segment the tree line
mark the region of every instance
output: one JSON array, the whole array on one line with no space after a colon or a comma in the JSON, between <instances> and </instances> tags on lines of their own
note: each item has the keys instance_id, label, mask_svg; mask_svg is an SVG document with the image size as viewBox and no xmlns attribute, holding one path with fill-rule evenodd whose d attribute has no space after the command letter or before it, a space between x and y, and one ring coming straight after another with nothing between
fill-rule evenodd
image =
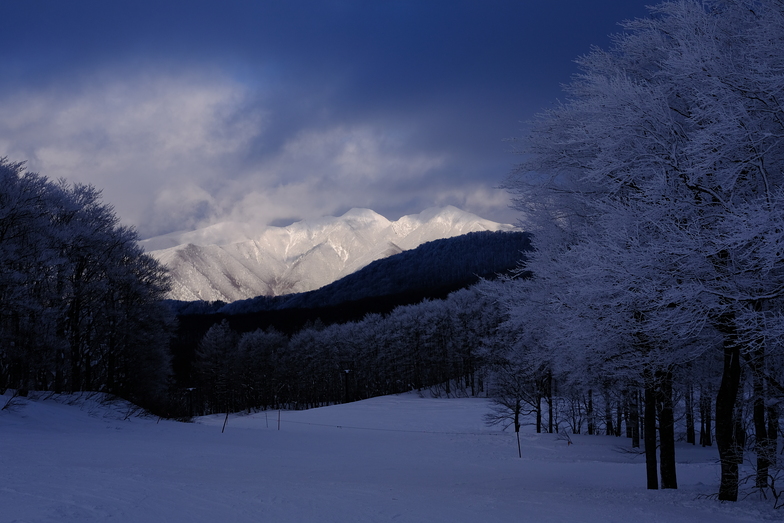
<instances>
[{"instance_id":1,"label":"tree line","mask_svg":"<svg viewBox=\"0 0 784 523\"><path fill-rule=\"evenodd\" d=\"M481 347L492 335L499 322L500 309L476 287L452 292L445 300L426 300L418 304L401 306L384 315L372 313L357 321L325 325L318 320L289 335L270 328L237 333L226 320L211 326L199 342L190 369L184 373L189 385L181 398L181 405L192 415L219 412L278 408L293 409L309 408L415 390L446 396L484 394L485 372Z\"/></svg>"}]
</instances>

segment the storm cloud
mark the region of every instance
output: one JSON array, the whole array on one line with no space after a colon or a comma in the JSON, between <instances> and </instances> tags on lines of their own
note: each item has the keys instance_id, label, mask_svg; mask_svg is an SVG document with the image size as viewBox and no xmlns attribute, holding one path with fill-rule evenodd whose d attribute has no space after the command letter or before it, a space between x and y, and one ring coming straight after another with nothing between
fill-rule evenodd
<instances>
[{"instance_id":1,"label":"storm cloud","mask_svg":"<svg viewBox=\"0 0 784 523\"><path fill-rule=\"evenodd\" d=\"M125 222L137 226L143 237L230 220L279 225L299 219L343 212L353 207L369 207L392 219L436 205L452 204L495 221L514 222L506 194L496 188L517 160L506 140L522 134L523 122L556 101L561 87L576 71L573 60L594 45L609 46L609 35L620 30L616 22L646 14L645 1L412 1L124 2L43 0L0 4L4 28L0 35L0 153L49 177L96 185Z\"/></svg>"}]
</instances>

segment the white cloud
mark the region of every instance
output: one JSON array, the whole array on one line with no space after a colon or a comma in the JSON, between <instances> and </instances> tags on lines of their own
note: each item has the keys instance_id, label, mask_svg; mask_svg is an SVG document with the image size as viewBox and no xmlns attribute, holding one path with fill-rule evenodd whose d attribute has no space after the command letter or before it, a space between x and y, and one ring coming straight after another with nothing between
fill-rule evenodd
<instances>
[{"instance_id":1,"label":"white cloud","mask_svg":"<svg viewBox=\"0 0 784 523\"><path fill-rule=\"evenodd\" d=\"M510 196L506 191L475 183L439 191L435 199L435 204L439 206L453 205L482 217L489 217L494 220L515 224L519 217L519 213L509 208L511 203Z\"/></svg>"},{"instance_id":2,"label":"white cloud","mask_svg":"<svg viewBox=\"0 0 784 523\"><path fill-rule=\"evenodd\" d=\"M285 146L275 168L280 172L290 175L297 171L313 173L334 181L353 183L379 181L391 175L399 179L420 176L443 165L445 161L444 156L428 155L421 153L413 154L405 149L408 144L402 139L392 137L398 134L391 130L384 131L367 125L352 126L337 126L323 131L307 130L301 133Z\"/></svg>"},{"instance_id":3,"label":"white cloud","mask_svg":"<svg viewBox=\"0 0 784 523\"><path fill-rule=\"evenodd\" d=\"M310 218L332 214L351 207L367 207L376 208L398 204L408 196L393 189L398 184L427 177L428 173L442 167L447 160L444 156L408 152L404 141L392 138L380 130L366 125L351 126L339 125L323 130L303 130L283 145L279 151L251 169L242 177L232 181L232 186L221 190L222 208L228 220L267 223L283 217Z\"/></svg>"},{"instance_id":4,"label":"white cloud","mask_svg":"<svg viewBox=\"0 0 784 523\"><path fill-rule=\"evenodd\" d=\"M225 78L190 75L141 75L109 80L97 75L73 89L17 93L0 98L0 112L5 116L0 122L0 155L6 155L13 160L27 160L29 169L53 178L63 177L73 182L90 183L103 190L106 200L114 205L123 220L150 230L166 229L169 224L153 223L152 219L183 217L193 203L214 203L203 194L206 183L233 166L235 159L263 129L264 115L257 111L241 113L249 95L242 86Z\"/></svg>"},{"instance_id":5,"label":"white cloud","mask_svg":"<svg viewBox=\"0 0 784 523\"><path fill-rule=\"evenodd\" d=\"M12 160L28 160L28 168L51 178L63 177L72 182L90 183L103 190L106 201L114 205L123 222L136 225L143 237L230 220L265 224L282 219L309 218L338 213L352 207L368 207L395 218L402 213L413 213L434 205L454 204L493 220L506 204L506 195L473 181L456 182L447 173L459 167L456 158L441 152L429 151L418 143L413 124L378 121L370 123L321 122L287 133L273 127L275 106L264 108L263 94L217 72L119 74L113 71L85 78L58 90L39 90L0 95L0 156L6 155Z\"/></svg>"}]
</instances>

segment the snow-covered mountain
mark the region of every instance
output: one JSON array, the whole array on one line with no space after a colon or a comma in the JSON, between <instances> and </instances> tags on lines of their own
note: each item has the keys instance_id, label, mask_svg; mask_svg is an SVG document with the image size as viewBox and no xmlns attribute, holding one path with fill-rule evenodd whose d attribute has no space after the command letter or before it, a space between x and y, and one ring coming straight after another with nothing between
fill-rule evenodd
<instances>
[{"instance_id":1,"label":"snow-covered mountain","mask_svg":"<svg viewBox=\"0 0 784 523\"><path fill-rule=\"evenodd\" d=\"M512 230L513 226L490 221L451 206L441 208L430 208L419 214L404 216L396 221L391 221L369 209L352 209L342 216L300 221L285 227L266 227L255 230L246 224L227 222L194 231L172 233L141 241L146 251L170 268L173 282L170 298L179 300L232 301L263 295L271 296L310 291L326 285L358 270L375 260L414 248L426 242L484 230Z\"/></svg>"}]
</instances>

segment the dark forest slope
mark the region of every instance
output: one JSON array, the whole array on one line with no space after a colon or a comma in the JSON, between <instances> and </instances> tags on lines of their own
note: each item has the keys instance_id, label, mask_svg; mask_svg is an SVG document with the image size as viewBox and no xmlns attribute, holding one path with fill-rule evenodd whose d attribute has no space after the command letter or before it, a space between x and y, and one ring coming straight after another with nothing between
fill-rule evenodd
<instances>
[{"instance_id":1,"label":"dark forest slope","mask_svg":"<svg viewBox=\"0 0 784 523\"><path fill-rule=\"evenodd\" d=\"M451 238L432 241L413 249L373 262L357 272L316 290L305 293L275 297L261 297L234 302L219 309L218 312L231 315L273 310L328 308L351 302L356 302L386 296L417 296L421 299L440 296L444 290L455 290L473 284L481 278L491 278L500 273L507 273L518 265L525 251L530 250L530 236L523 232L498 232L482 231Z\"/></svg>"}]
</instances>

